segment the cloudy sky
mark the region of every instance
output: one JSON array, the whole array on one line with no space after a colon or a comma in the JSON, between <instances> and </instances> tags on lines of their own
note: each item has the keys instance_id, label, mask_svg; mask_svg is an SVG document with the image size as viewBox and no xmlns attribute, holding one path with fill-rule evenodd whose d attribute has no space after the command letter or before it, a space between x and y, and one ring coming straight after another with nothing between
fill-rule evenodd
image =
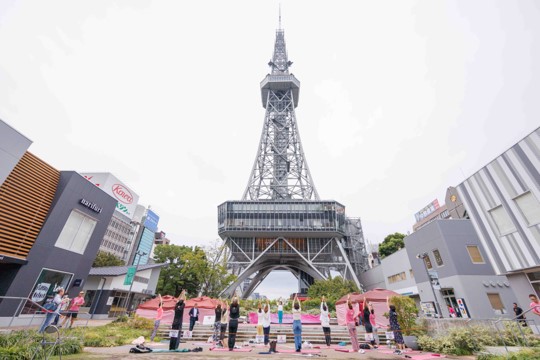
<instances>
[{"instance_id":1,"label":"cloudy sky","mask_svg":"<svg viewBox=\"0 0 540 360\"><path fill-rule=\"evenodd\" d=\"M310 169L321 198L338 200L347 206L347 215L362 218L365 235L371 243L378 243L389 233L410 231L417 211L437 197L443 203L446 188L460 182L540 125L540 2L533 0L419 1L189 1L22 1L4 0L0 2L0 118L30 138L32 152L58 169L85 172L111 172L139 194L141 204L150 205L161 216L160 227L177 244L206 244L217 238L216 205L242 196L256 153L263 120L259 83L268 72L280 4L292 72L302 82L297 119ZM296 287L290 275L273 274L258 290L271 296L288 295ZM282 286L285 278L291 287Z\"/></svg>"}]
</instances>

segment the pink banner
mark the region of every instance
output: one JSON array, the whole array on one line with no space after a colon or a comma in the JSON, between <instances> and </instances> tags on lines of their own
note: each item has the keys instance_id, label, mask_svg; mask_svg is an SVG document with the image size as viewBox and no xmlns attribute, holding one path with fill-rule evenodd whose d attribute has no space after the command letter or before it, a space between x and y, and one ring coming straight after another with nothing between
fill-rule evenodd
<instances>
[{"instance_id":1,"label":"pink banner","mask_svg":"<svg viewBox=\"0 0 540 360\"><path fill-rule=\"evenodd\" d=\"M320 324L320 315L301 314L301 322L304 324ZM250 312L248 316L249 316L249 320L250 324L258 324L258 316L256 312ZM293 322L292 314L283 314L282 323L287 324L292 324ZM279 323L278 318L278 314L274 313L271 313L270 316L271 323L275 323L275 324Z\"/></svg>"}]
</instances>

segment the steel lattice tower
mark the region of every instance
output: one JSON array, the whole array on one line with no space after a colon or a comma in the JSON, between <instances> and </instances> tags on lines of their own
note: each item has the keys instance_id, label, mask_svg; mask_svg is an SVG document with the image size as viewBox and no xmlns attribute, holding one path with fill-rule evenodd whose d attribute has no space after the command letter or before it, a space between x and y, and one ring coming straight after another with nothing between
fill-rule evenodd
<instances>
[{"instance_id":1,"label":"steel lattice tower","mask_svg":"<svg viewBox=\"0 0 540 360\"><path fill-rule=\"evenodd\" d=\"M332 271L339 272L343 277L354 281L361 288L357 274L368 269L367 258L360 219L346 218L344 205L332 200L321 201L314 185L304 154L296 121L295 110L298 104L300 82L288 71L293 62L288 60L283 29L277 29L272 60L268 64L272 71L261 82L262 105L266 109L263 129L257 154L248 183L241 201L227 201L218 207L218 231L224 242L221 256L226 259L230 271L238 276L237 280L224 291L222 295L230 295L243 285L242 297L247 297L266 277L272 270L289 270L299 280L299 292L305 292L314 280L328 278Z\"/></svg>"}]
</instances>

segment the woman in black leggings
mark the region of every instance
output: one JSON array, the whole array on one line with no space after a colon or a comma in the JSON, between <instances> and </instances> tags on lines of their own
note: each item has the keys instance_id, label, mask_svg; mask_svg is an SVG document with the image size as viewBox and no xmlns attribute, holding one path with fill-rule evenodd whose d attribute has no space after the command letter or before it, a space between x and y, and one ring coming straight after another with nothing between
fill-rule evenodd
<instances>
[{"instance_id":1,"label":"woman in black leggings","mask_svg":"<svg viewBox=\"0 0 540 360\"><path fill-rule=\"evenodd\" d=\"M229 330L228 345L229 351L233 351L236 339L237 332L238 328L238 319L240 315L240 308L237 297L233 297L231 305L229 309Z\"/></svg>"}]
</instances>

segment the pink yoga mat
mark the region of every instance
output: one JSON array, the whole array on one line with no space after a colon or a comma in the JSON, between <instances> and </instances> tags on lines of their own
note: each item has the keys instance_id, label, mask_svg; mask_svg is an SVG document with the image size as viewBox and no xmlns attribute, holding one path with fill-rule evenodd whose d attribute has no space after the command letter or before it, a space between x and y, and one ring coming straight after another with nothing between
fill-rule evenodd
<instances>
[{"instance_id":1,"label":"pink yoga mat","mask_svg":"<svg viewBox=\"0 0 540 360\"><path fill-rule=\"evenodd\" d=\"M321 352L321 350L315 349L304 349L306 350L302 350L301 353L306 354L316 354ZM279 349L278 347L277 352L280 353L295 353L296 351L292 349Z\"/></svg>"},{"instance_id":2,"label":"pink yoga mat","mask_svg":"<svg viewBox=\"0 0 540 360\"><path fill-rule=\"evenodd\" d=\"M344 352L355 352L354 350L346 348L335 348L335 351Z\"/></svg>"},{"instance_id":3,"label":"pink yoga mat","mask_svg":"<svg viewBox=\"0 0 540 360\"><path fill-rule=\"evenodd\" d=\"M250 352L253 350L250 348L238 348L240 349L235 348L232 352ZM227 352L230 350L227 348L212 348L209 350L214 351L220 351Z\"/></svg>"}]
</instances>

